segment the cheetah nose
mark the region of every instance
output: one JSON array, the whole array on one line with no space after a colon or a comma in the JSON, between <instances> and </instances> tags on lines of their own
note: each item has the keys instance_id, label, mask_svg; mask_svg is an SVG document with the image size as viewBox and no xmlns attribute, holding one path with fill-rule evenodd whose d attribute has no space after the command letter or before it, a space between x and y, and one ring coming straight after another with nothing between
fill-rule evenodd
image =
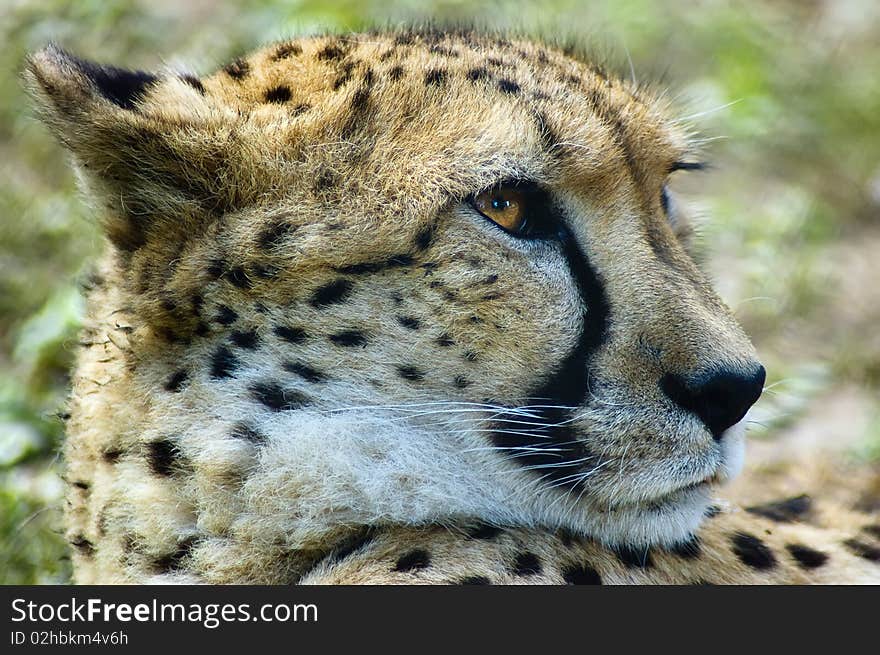
<instances>
[{"instance_id":1,"label":"cheetah nose","mask_svg":"<svg viewBox=\"0 0 880 655\"><path fill-rule=\"evenodd\" d=\"M712 434L715 440L719 440L724 431L739 422L761 395L766 375L763 365L757 364L749 368L736 368L730 367L716 368L709 373L688 377L667 373L660 381L661 390L676 404L698 416Z\"/></svg>"}]
</instances>

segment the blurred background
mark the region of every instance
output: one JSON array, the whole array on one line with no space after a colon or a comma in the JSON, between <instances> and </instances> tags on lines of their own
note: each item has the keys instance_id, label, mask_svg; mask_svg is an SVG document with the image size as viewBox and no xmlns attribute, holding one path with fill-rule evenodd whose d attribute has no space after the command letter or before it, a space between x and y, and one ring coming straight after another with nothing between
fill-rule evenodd
<instances>
[{"instance_id":1,"label":"blurred background","mask_svg":"<svg viewBox=\"0 0 880 655\"><path fill-rule=\"evenodd\" d=\"M769 372L768 389L755 411L746 479L791 473L792 463L833 458L880 468L880 100L880 4L874 0L707 0L687 2L636 0L509 2L318 0L261 0L235 3L210 0L4 0L0 9L0 205L0 584L66 582L70 572L60 525L63 501L58 455L67 382L83 308L79 283L101 246L99 233L78 193L63 151L33 118L18 78L25 53L52 40L87 58L142 70L180 62L203 74L267 41L318 31L339 31L434 18L521 29L529 33L578 38L600 53L620 72L665 87L706 138L706 158L714 165L708 173L683 175L674 184L700 220L699 253L719 290L753 338Z\"/></svg>"}]
</instances>

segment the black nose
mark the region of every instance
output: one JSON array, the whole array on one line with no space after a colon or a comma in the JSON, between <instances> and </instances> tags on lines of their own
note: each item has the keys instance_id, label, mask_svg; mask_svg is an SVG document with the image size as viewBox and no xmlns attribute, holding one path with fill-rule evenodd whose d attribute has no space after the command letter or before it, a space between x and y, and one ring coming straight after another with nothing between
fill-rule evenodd
<instances>
[{"instance_id":1,"label":"black nose","mask_svg":"<svg viewBox=\"0 0 880 655\"><path fill-rule=\"evenodd\" d=\"M661 389L671 400L684 409L692 412L701 419L716 440L720 438L723 432L740 421L762 393L766 372L762 365L750 369L730 368L718 368L709 373L691 377L667 374L660 380Z\"/></svg>"}]
</instances>

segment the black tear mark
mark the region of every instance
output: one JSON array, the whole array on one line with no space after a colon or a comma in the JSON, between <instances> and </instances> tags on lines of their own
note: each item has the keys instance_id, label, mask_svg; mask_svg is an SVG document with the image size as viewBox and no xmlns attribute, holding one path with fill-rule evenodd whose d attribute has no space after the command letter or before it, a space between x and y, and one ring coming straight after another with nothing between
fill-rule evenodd
<instances>
[{"instance_id":1,"label":"black tear mark","mask_svg":"<svg viewBox=\"0 0 880 655\"><path fill-rule=\"evenodd\" d=\"M539 558L533 552L524 552L518 554L511 567L511 572L515 575L523 577L542 574L542 565Z\"/></svg>"},{"instance_id":2,"label":"black tear mark","mask_svg":"<svg viewBox=\"0 0 880 655\"><path fill-rule=\"evenodd\" d=\"M167 439L163 439L146 443L147 453L147 460L151 471L156 475L164 477L170 476L177 464L180 454L176 445Z\"/></svg>"},{"instance_id":3,"label":"black tear mark","mask_svg":"<svg viewBox=\"0 0 880 655\"><path fill-rule=\"evenodd\" d=\"M746 565L759 570L773 569L776 565L776 558L772 551L758 538L751 534L739 532L733 535L731 539L733 546L733 553Z\"/></svg>"},{"instance_id":4,"label":"black tear mark","mask_svg":"<svg viewBox=\"0 0 880 655\"><path fill-rule=\"evenodd\" d=\"M356 330L345 330L328 336L329 340L336 345L346 347L364 346L367 342L367 337L362 331Z\"/></svg>"},{"instance_id":5,"label":"black tear mark","mask_svg":"<svg viewBox=\"0 0 880 655\"><path fill-rule=\"evenodd\" d=\"M283 104L287 102L291 99L292 95L290 88L283 85L278 86L267 89L264 96L265 102L277 104Z\"/></svg>"},{"instance_id":6,"label":"black tear mark","mask_svg":"<svg viewBox=\"0 0 880 655\"><path fill-rule=\"evenodd\" d=\"M351 281L340 278L320 287L314 292L310 301L311 305L316 308L344 302L350 294L353 286Z\"/></svg>"},{"instance_id":7,"label":"black tear mark","mask_svg":"<svg viewBox=\"0 0 880 655\"><path fill-rule=\"evenodd\" d=\"M324 382L327 377L325 374L306 364L301 362L287 362L283 364L284 370L294 373L309 382L314 383Z\"/></svg>"},{"instance_id":8,"label":"black tear mark","mask_svg":"<svg viewBox=\"0 0 880 655\"><path fill-rule=\"evenodd\" d=\"M800 544L787 544L786 548L789 553L796 561L801 568L809 570L820 567L826 563L829 558L827 554L804 545Z\"/></svg>"},{"instance_id":9,"label":"black tear mark","mask_svg":"<svg viewBox=\"0 0 880 655\"><path fill-rule=\"evenodd\" d=\"M806 493L798 496L778 501L745 508L747 512L779 522L792 522L802 518L812 509L812 500Z\"/></svg>"},{"instance_id":10,"label":"black tear mark","mask_svg":"<svg viewBox=\"0 0 880 655\"><path fill-rule=\"evenodd\" d=\"M272 382L265 382L252 385L250 389L253 398L265 406L274 411L286 411L298 409L308 404L308 399L303 395L295 391L290 390L286 390L276 383Z\"/></svg>"},{"instance_id":11,"label":"black tear mark","mask_svg":"<svg viewBox=\"0 0 880 655\"><path fill-rule=\"evenodd\" d=\"M430 566L430 557L426 550L416 549L400 557L392 570L396 572L411 572L424 569Z\"/></svg>"},{"instance_id":12,"label":"black tear mark","mask_svg":"<svg viewBox=\"0 0 880 655\"><path fill-rule=\"evenodd\" d=\"M562 571L562 575L565 582L570 585L602 585L602 580L600 574L593 568L585 563L567 568Z\"/></svg>"},{"instance_id":13,"label":"black tear mark","mask_svg":"<svg viewBox=\"0 0 880 655\"><path fill-rule=\"evenodd\" d=\"M291 327L280 325L273 329L274 334L286 342L293 344L298 344L303 342L307 337L305 330L299 327Z\"/></svg>"},{"instance_id":14,"label":"black tear mark","mask_svg":"<svg viewBox=\"0 0 880 655\"><path fill-rule=\"evenodd\" d=\"M221 345L214 352L211 359L211 370L210 375L212 379L221 379L234 377L234 372L240 366L240 362L230 350L225 345Z\"/></svg>"},{"instance_id":15,"label":"black tear mark","mask_svg":"<svg viewBox=\"0 0 880 655\"><path fill-rule=\"evenodd\" d=\"M166 391L173 392L179 392L188 378L188 371L184 369L180 369L173 373L166 381L163 386Z\"/></svg>"}]
</instances>

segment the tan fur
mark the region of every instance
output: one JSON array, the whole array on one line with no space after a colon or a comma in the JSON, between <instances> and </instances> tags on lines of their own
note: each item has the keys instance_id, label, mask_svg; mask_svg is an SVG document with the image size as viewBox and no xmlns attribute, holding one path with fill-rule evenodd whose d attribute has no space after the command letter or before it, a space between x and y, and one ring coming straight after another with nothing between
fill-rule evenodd
<instances>
[{"instance_id":1,"label":"tan fur","mask_svg":"<svg viewBox=\"0 0 880 655\"><path fill-rule=\"evenodd\" d=\"M119 71L99 71L52 47L31 56L26 74L42 117L69 150L107 231L109 247L89 297L89 314L74 380L66 454L70 487L67 519L77 582L452 582L479 575L493 582L561 582L564 570L587 565L605 582L859 582L877 578L877 566L846 539L875 539L868 516L853 515L845 526L778 526L743 511L721 514L697 530L712 499L708 484L736 475L741 428L714 440L695 416L674 405L660 390L661 377L754 364L754 348L685 251L686 224L664 215L659 198L674 164L692 159L686 131L656 98L550 47L469 33L402 32L314 38L269 46L201 80L168 71L136 84L136 94L106 82ZM550 426L536 394L559 376L603 302L582 295L569 255L554 241L522 240L504 233L469 208L467 196L509 180L531 180L547 191L607 301L606 331L587 359L589 392ZM566 430L566 465L584 479L556 486L519 463L487 436L500 425L522 430ZM774 553L772 567L748 565L730 549L735 533L752 534ZM830 557L808 571L785 554L789 544L802 541ZM541 572L510 573L512 560L526 551L541 561ZM468 538L468 525L505 525L503 536ZM366 527L370 538L344 558L339 551ZM651 568L632 563L632 552L652 553Z\"/></svg>"}]
</instances>

